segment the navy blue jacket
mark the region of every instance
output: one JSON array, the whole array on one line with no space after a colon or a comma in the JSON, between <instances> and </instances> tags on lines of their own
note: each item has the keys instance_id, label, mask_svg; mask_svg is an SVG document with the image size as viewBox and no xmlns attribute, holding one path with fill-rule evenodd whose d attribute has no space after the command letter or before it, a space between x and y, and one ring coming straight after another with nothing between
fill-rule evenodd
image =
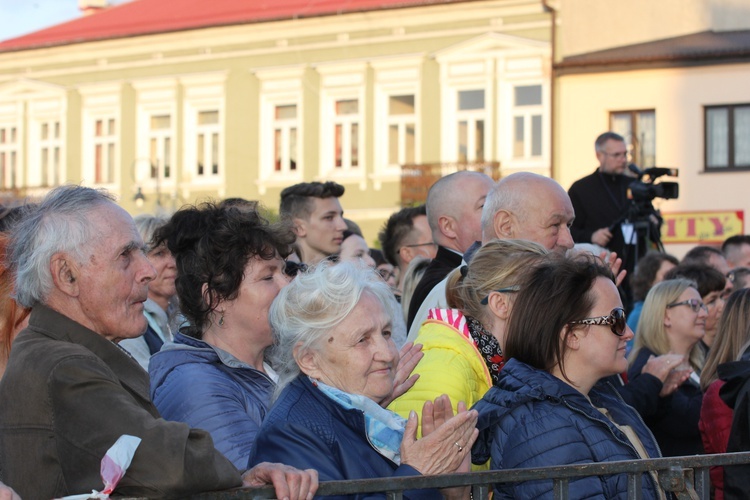
<instances>
[{"instance_id":1,"label":"navy blue jacket","mask_svg":"<svg viewBox=\"0 0 750 500\"><path fill-rule=\"evenodd\" d=\"M699 454L703 453L702 439L698 425L703 396L699 384L691 379L687 379L672 395L659 399L657 411L649 415L643 414L643 418L653 433L664 456L682 456ZM646 348L641 348L628 371L628 379L633 381L642 376L641 371L651 355L657 355Z\"/></svg>"},{"instance_id":2,"label":"navy blue jacket","mask_svg":"<svg viewBox=\"0 0 750 500\"><path fill-rule=\"evenodd\" d=\"M364 412L354 409L345 409L311 384L308 376L300 375L282 391L263 424L251 454L249 468L261 462L279 462L301 469L313 468L318 471L320 481L412 476L420 475L419 471L408 465L397 465L377 452L369 443L365 430ZM437 490L408 490L404 492L404 498L419 499L442 498ZM384 494L356 495L356 498L383 498Z\"/></svg>"},{"instance_id":3,"label":"navy blue jacket","mask_svg":"<svg viewBox=\"0 0 750 500\"><path fill-rule=\"evenodd\" d=\"M225 456L240 470L245 470L253 442L268 411L275 384L267 375L230 355L200 340L179 333L175 336L174 344L165 344L161 351L152 356L149 367L151 398L163 417L168 420L184 422L194 428L204 429L210 433L216 447Z\"/></svg>"},{"instance_id":4,"label":"navy blue jacket","mask_svg":"<svg viewBox=\"0 0 750 500\"><path fill-rule=\"evenodd\" d=\"M720 396L730 408L733 408L733 421L727 445L727 452L745 452L750 451L750 360L745 360L743 355L743 360L719 364L717 371L720 379L727 382L720 390ZM750 488L750 465L724 466L724 498L728 500L733 499L746 499Z\"/></svg>"},{"instance_id":5,"label":"navy blue jacket","mask_svg":"<svg viewBox=\"0 0 750 500\"><path fill-rule=\"evenodd\" d=\"M547 372L536 369L512 358L504 367L497 382L473 408L479 412L479 437L472 450L472 460L476 465L491 459L491 469L508 469L629 460L641 458L624 433L590 403L582 393ZM611 385L600 383L588 393L592 403L600 408L606 408L617 423L631 426L641 440L650 457L659 457L660 453L651 433L635 411L624 403ZM573 480L569 483L570 498L626 499L627 495L627 474L600 477L594 476ZM553 498L552 479L518 483L496 484L494 498ZM643 499L658 498L657 487L649 474L643 474Z\"/></svg>"}]
</instances>

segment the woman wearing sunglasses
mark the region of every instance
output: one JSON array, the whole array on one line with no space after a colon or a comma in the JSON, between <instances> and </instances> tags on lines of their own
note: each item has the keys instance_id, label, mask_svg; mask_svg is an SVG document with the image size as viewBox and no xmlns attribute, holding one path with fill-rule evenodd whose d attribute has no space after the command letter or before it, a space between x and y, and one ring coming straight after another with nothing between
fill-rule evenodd
<instances>
[{"instance_id":1,"label":"woman wearing sunglasses","mask_svg":"<svg viewBox=\"0 0 750 500\"><path fill-rule=\"evenodd\" d=\"M705 326L708 313L694 282L686 279L675 279L664 281L654 286L647 295L641 315L636 340L629 359L628 377L632 380L639 376L643 367L650 357L668 353L675 353L683 356L693 373L670 397L660 399L658 413L643 417L660 446L662 453L666 456L682 456L702 453L703 449L698 424L702 399L699 374L704 361L702 352L698 344L705 334Z\"/></svg>"},{"instance_id":2,"label":"woman wearing sunglasses","mask_svg":"<svg viewBox=\"0 0 750 500\"><path fill-rule=\"evenodd\" d=\"M480 434L472 452L473 463L481 463L490 458L492 469L532 468L546 466L651 458L661 456L653 437L635 411L623 402L612 385L599 380L626 370L625 347L634 334L627 326L621 300L609 269L592 260L581 258L568 260L550 256L542 263L529 270L516 295L505 339L505 354L509 358L496 383L474 407L479 413L478 427ZM572 479L569 484L569 498L626 498L628 481L625 473L607 476ZM495 498L521 498L552 497L552 479L519 483L495 485ZM649 473L642 476L642 499L660 498L657 478Z\"/></svg>"}]
</instances>

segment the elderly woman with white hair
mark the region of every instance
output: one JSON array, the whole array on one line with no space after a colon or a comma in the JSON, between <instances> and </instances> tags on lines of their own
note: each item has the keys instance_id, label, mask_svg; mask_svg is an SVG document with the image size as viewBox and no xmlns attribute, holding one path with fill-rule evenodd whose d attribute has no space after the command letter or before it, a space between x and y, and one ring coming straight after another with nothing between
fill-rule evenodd
<instances>
[{"instance_id":1,"label":"elderly woman with white hair","mask_svg":"<svg viewBox=\"0 0 750 500\"><path fill-rule=\"evenodd\" d=\"M418 418L415 411L406 420L379 406L392 392L399 355L391 336L391 321L400 312L391 291L376 273L349 262L331 266L324 263L307 273L300 275L277 296L269 315L276 344L272 356L278 374L277 399L262 426L250 457L249 465L267 461L282 461L293 466L317 469L321 481L424 475L469 471L468 453L476 437L476 412L467 410L462 402L455 417L447 396L425 404L422 413L424 438L416 440ZM404 491L406 498L436 497L441 493L436 490ZM441 492L448 497L468 496L468 487Z\"/></svg>"}]
</instances>

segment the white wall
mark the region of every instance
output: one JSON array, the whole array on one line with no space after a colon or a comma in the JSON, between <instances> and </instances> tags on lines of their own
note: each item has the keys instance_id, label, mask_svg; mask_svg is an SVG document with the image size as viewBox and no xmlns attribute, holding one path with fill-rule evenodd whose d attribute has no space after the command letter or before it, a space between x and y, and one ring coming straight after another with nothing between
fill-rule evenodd
<instances>
[{"instance_id":1,"label":"white wall","mask_svg":"<svg viewBox=\"0 0 750 500\"><path fill-rule=\"evenodd\" d=\"M573 181L592 172L597 166L593 144L596 137L608 128L610 111L649 109L656 109L656 148L657 166L674 167L679 168L680 199L676 200L657 200L654 205L664 212L722 210L744 210L746 218L750 218L750 172L704 173L704 120L703 105L750 103L750 65L736 64L691 68L627 71L604 74L563 76L559 78L560 93L558 125L560 166L558 180L567 189ZM679 256L693 245L672 245L666 250ZM750 221L746 221L746 232L750 232Z\"/></svg>"}]
</instances>

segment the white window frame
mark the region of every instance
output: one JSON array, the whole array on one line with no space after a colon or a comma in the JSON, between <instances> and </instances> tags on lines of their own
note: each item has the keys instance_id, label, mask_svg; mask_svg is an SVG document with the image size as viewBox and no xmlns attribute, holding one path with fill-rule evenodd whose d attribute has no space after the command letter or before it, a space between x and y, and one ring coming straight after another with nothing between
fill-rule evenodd
<instances>
[{"instance_id":1,"label":"white window frame","mask_svg":"<svg viewBox=\"0 0 750 500\"><path fill-rule=\"evenodd\" d=\"M161 79L132 82L137 94L137 135L136 156L131 167L134 183L133 190L141 189L146 196L156 196L157 202L161 202L160 197L165 193L174 192L177 185L177 179L182 173L178 171L177 150L177 122L178 118L177 107L177 81L173 79ZM170 164L170 177L165 179L164 172L163 158L157 158L157 166L158 178L152 177L151 139L164 140L166 136L170 138L169 152ZM152 133L151 122L152 116L170 116L170 127L166 130Z\"/></svg>"},{"instance_id":2,"label":"white window frame","mask_svg":"<svg viewBox=\"0 0 750 500\"><path fill-rule=\"evenodd\" d=\"M546 49L540 51L528 49L511 52L498 59L497 74L500 111L496 141L499 145L498 158L505 171L526 170L548 175L551 161L550 150L551 139L550 134L550 96L551 88L548 72L546 68L549 63ZM515 107L515 87L541 85L542 103L538 105ZM542 154L538 156L531 156L531 118L535 115L541 115L541 140ZM524 154L521 158L514 155L515 118L519 116L525 117L524 128Z\"/></svg>"},{"instance_id":3,"label":"white window frame","mask_svg":"<svg viewBox=\"0 0 750 500\"><path fill-rule=\"evenodd\" d=\"M10 166L12 162L12 168L0 172L0 189L12 189L20 187L20 183L23 179L21 168L22 163L21 160L23 151L21 147L22 141L22 123L19 119L20 115L17 111L17 106L13 104L9 105L0 105L0 129L5 129L7 135L11 135L13 129L15 137L12 143L7 137L6 142L0 144L0 156L5 157L5 165Z\"/></svg>"},{"instance_id":4,"label":"white window frame","mask_svg":"<svg viewBox=\"0 0 750 500\"><path fill-rule=\"evenodd\" d=\"M64 104L60 99L40 99L29 102L29 125L28 136L29 166L27 174L27 185L31 187L52 188L65 183L65 141L66 135ZM42 132L44 126L48 127L48 137L44 138ZM47 156L46 172L43 171L44 167L44 156ZM54 132L57 125L58 135L50 137ZM57 155L53 153L56 149Z\"/></svg>"},{"instance_id":5,"label":"white window frame","mask_svg":"<svg viewBox=\"0 0 750 500\"><path fill-rule=\"evenodd\" d=\"M121 129L120 106L120 86L116 84L78 88L82 98L83 119L81 136L82 140L83 176L83 183L115 191L120 189L121 166L120 157L120 135ZM112 178L104 182L97 182L96 175L96 147L101 146L103 154L102 164L106 165L109 155L108 151L111 144L113 157L111 159L113 167ZM95 136L96 123L101 120L106 125L109 120L114 120L114 135Z\"/></svg>"},{"instance_id":6,"label":"white window frame","mask_svg":"<svg viewBox=\"0 0 750 500\"><path fill-rule=\"evenodd\" d=\"M467 54L462 54L463 57L452 56L446 59L438 59L441 64L441 99L443 112L441 146L441 154L443 162L459 162L459 145L458 128L459 122L465 120L470 121L467 125L468 130L474 130L474 126L479 119L484 120L484 128L483 161L488 162L494 160L492 138L494 137L495 123L492 112L495 108L495 96L493 90L494 59L489 57L473 58L466 59ZM484 110L459 110L459 91L484 90ZM474 139L468 134L467 163L476 161Z\"/></svg>"},{"instance_id":7,"label":"white window frame","mask_svg":"<svg viewBox=\"0 0 750 500\"><path fill-rule=\"evenodd\" d=\"M390 164L390 125L397 125L399 129L399 137L405 139L405 128L406 124L412 124L415 128L414 163L421 163L422 159L421 143L422 137L422 129L420 121L421 111L421 101L419 89L421 76L421 59L413 58L395 61L391 60L371 62L375 74L375 112L374 172L370 177L374 182L375 190L381 189L382 182L400 181L401 171L400 165L406 162L403 140L399 140L399 164ZM413 95L415 107L413 115L399 115L391 116L389 112L389 104L391 96Z\"/></svg>"},{"instance_id":8,"label":"white window frame","mask_svg":"<svg viewBox=\"0 0 750 500\"><path fill-rule=\"evenodd\" d=\"M366 85L366 64L357 62L317 67L317 71L321 74L320 127L320 158L318 178L335 180L344 183L359 183L362 190L367 189L367 146L366 142L368 117L367 116ZM335 167L335 132L337 123L347 128L357 122L358 162L356 167L350 166L351 134L345 134L342 146L343 160L341 167ZM336 115L336 101L358 100L358 113L354 115Z\"/></svg>"},{"instance_id":9,"label":"white window frame","mask_svg":"<svg viewBox=\"0 0 750 500\"><path fill-rule=\"evenodd\" d=\"M259 177L256 182L261 195L266 193L269 187L283 187L304 181L304 139L305 135L304 124L304 115L305 109L302 97L304 66L293 66L283 68L261 69L254 72L260 83L260 116L258 157L259 167ZM288 159L282 162L282 170L275 171L275 131L279 126L286 135L291 128L296 128L297 139L296 150L297 161L295 170L289 169ZM296 118L279 121L275 118L275 110L277 106L287 106L296 105ZM289 156L287 147L283 156Z\"/></svg>"},{"instance_id":10,"label":"white window frame","mask_svg":"<svg viewBox=\"0 0 750 500\"><path fill-rule=\"evenodd\" d=\"M219 189L218 196L224 196L226 172L225 149L226 138L225 123L226 119L225 108L225 89L226 71L201 75L188 76L179 78L184 90L183 119L184 168L183 175L184 180L196 185ZM199 134L204 134L204 139L214 134L218 135L218 145L217 156L218 173L213 173L211 164L206 164L206 160L212 159L210 153L211 147L204 148L204 174L198 174L198 149L197 138ZM199 125L198 120L199 113L218 111L218 124Z\"/></svg>"}]
</instances>

